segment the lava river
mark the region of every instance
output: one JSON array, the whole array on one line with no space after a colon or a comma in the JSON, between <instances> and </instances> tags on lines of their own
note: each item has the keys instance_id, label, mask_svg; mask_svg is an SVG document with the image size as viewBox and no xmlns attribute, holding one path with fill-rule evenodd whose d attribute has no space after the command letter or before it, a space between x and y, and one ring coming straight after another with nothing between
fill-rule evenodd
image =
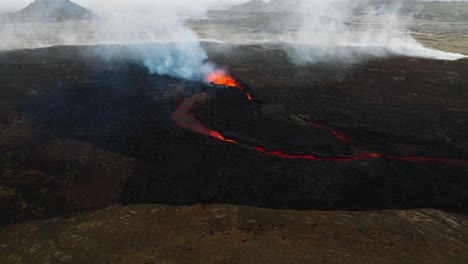
<instances>
[{"instance_id":1,"label":"lava river","mask_svg":"<svg viewBox=\"0 0 468 264\"><path fill-rule=\"evenodd\" d=\"M252 149L261 153L285 159L297 159L318 161L339 162L348 162L371 159L385 159L412 162L436 162L454 166L461 166L468 167L468 160L462 159L439 158L431 157L416 156L398 157L375 152L365 152L359 153L353 156L343 157L321 157L310 154L306 155L302 154L293 154L280 150L270 151L261 146L248 146ZM183 99L178 106L176 111L172 114L172 118L179 127L193 131L216 139L222 141L237 145L241 143L233 139L226 138L220 133L206 127L203 123L190 113L193 108L211 98L210 94L204 93L195 94L188 98ZM207 76L205 81L215 85L239 89L245 94L248 100L252 101L252 96L243 89L235 79L221 71L215 71ZM329 127L303 119L307 124L328 131L338 140L351 144L351 140L347 138L344 134Z\"/></svg>"}]
</instances>

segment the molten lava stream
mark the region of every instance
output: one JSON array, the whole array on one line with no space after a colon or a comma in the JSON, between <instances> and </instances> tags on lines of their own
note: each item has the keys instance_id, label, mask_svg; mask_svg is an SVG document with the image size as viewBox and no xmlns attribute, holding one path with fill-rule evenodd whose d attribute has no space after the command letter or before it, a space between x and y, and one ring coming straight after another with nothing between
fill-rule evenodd
<instances>
[{"instance_id":1,"label":"molten lava stream","mask_svg":"<svg viewBox=\"0 0 468 264\"><path fill-rule=\"evenodd\" d=\"M299 159L314 160L318 161L322 159L319 158L311 155L300 155L288 154L282 151L268 151L264 148L259 146L254 146L251 148L262 153L274 156L279 158L290 159Z\"/></svg>"},{"instance_id":2,"label":"molten lava stream","mask_svg":"<svg viewBox=\"0 0 468 264\"><path fill-rule=\"evenodd\" d=\"M319 161L340 162L348 162L371 159L379 159L383 158L391 160L414 162L435 162L442 163L447 165L462 166L468 167L468 160L461 159L436 158L419 156L403 157L392 156L379 153L366 152L350 157L319 157L311 155L293 154L289 154L281 150L269 151L260 146L249 146L253 149L261 153L285 159L298 159ZM179 105L176 111L172 114L172 118L179 127L191 130L195 132L209 136L218 140L235 144L240 144L237 141L226 138L219 133L206 127L194 116L189 112L198 104L210 98L207 93L199 93L183 100ZM232 78L221 71L217 71L210 74L205 78L207 82L243 90L243 88ZM307 123L318 128L327 130L339 140L348 143L352 143L343 133L336 131L331 128L302 118ZM247 99L252 100L251 94L246 93Z\"/></svg>"},{"instance_id":3,"label":"molten lava stream","mask_svg":"<svg viewBox=\"0 0 468 264\"><path fill-rule=\"evenodd\" d=\"M460 159L435 158L418 156L410 157L400 157L390 156L378 153L363 153L350 157L319 157L311 155L289 154L281 150L269 151L260 146L251 146L251 148L264 154L273 156L284 159L296 159L320 161L339 162L348 162L371 159L379 159L384 158L394 160L413 162L437 162L449 165L460 166L468 166L468 160ZM176 111L172 114L172 118L179 127L191 130L195 132L209 136L218 140L235 144L240 144L237 141L226 138L219 133L204 126L197 118L190 114L190 111L198 104L206 100L210 97L207 93L199 93L183 100L179 105ZM330 129L321 125L317 125L323 128Z\"/></svg>"},{"instance_id":4,"label":"molten lava stream","mask_svg":"<svg viewBox=\"0 0 468 264\"><path fill-rule=\"evenodd\" d=\"M230 139L225 138L218 132L207 128L195 117L189 113L192 108L197 104L202 102L206 100L210 97L207 93L200 93L192 96L192 97L184 99L179 105L176 111L172 114L172 118L179 127L191 130L195 132L209 136L229 143L237 144L239 143L235 141Z\"/></svg>"}]
</instances>

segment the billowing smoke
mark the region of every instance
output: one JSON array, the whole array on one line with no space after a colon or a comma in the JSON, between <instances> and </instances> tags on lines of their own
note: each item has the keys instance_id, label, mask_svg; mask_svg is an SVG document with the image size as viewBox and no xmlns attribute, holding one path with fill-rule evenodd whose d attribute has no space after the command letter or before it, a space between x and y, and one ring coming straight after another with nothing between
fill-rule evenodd
<instances>
[{"instance_id":1,"label":"billowing smoke","mask_svg":"<svg viewBox=\"0 0 468 264\"><path fill-rule=\"evenodd\" d=\"M100 21L95 22L94 43L103 44L132 44L125 46L125 51L130 54L148 68L149 72L161 75L169 75L178 78L193 80L201 80L206 73L211 69L211 65L206 63L207 55L203 48L200 45L198 35L192 30L184 24L185 16L190 17L202 15L201 9L194 11L181 6L184 1L180 1L180 6L176 0L174 4L168 5L161 5L154 9L150 6L143 11L117 12L107 15ZM102 56L108 56L109 54L103 52Z\"/></svg>"},{"instance_id":2,"label":"billowing smoke","mask_svg":"<svg viewBox=\"0 0 468 264\"><path fill-rule=\"evenodd\" d=\"M426 48L415 40L406 28L405 21L399 14L399 5L397 0L395 4L370 5L368 1L362 0L358 1L346 0L302 0L300 7L301 20L299 30L287 38L287 42L292 43L288 50L292 59L300 64L321 61L358 59L370 56L402 55L447 60L456 60L464 57L464 55ZM281 2L273 0L270 2Z\"/></svg>"},{"instance_id":3,"label":"billowing smoke","mask_svg":"<svg viewBox=\"0 0 468 264\"><path fill-rule=\"evenodd\" d=\"M122 52L137 59L153 73L191 80L199 80L213 67L206 62L207 55L201 46L197 34L185 25L185 19L190 18L199 18L204 16L207 8L203 0L197 3L186 0L174 0L169 2L161 0L153 1L136 0L131 2L125 1L97 1L98 5L97 14L93 19L76 19L64 21L7 21L10 23L0 23L0 30L3 40L0 44L0 50L47 47L61 45L88 45L115 44L122 45ZM44 19L62 19L63 15L57 13L67 9L72 13L76 9L69 0L36 0L34 8L28 10L27 14L34 13L37 9L39 13L49 10L51 5L58 5L57 12L52 12L52 16L48 14ZM95 54L106 58L118 55L99 49L101 52ZM41 13L36 16L41 18Z\"/></svg>"}]
</instances>

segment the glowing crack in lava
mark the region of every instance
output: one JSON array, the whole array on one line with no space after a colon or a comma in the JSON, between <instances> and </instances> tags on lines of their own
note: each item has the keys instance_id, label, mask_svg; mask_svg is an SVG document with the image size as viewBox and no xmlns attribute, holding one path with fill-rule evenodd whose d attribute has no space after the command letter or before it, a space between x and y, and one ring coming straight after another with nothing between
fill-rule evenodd
<instances>
[{"instance_id":1,"label":"glowing crack in lava","mask_svg":"<svg viewBox=\"0 0 468 264\"><path fill-rule=\"evenodd\" d=\"M252 149L261 153L283 159L297 159L318 161L339 162L348 162L372 159L383 159L412 162L436 162L448 165L468 167L468 160L462 159L436 158L418 156L400 157L392 156L379 153L366 152L360 153L354 156L346 157L321 157L308 154L289 154L281 150L270 151L260 146L248 146ZM189 112L195 107L211 97L206 93L199 93L187 98L183 99L176 111L172 114L172 118L179 127L212 137L212 138L237 145L240 144L238 141L226 138L220 133L206 127L194 116ZM348 143L352 142L342 133L334 130L329 127L312 122L304 119L308 124L321 129L327 130L339 140ZM232 77L227 76L227 80L219 82L224 86L235 87L243 90ZM225 85L228 83L238 85L234 86ZM213 78L210 74L207 80ZM251 100L251 96L247 93L249 100ZM214 75L218 76L219 72ZM226 77L224 73L221 75Z\"/></svg>"},{"instance_id":2,"label":"glowing crack in lava","mask_svg":"<svg viewBox=\"0 0 468 264\"><path fill-rule=\"evenodd\" d=\"M319 124L303 118L302 117L298 117L300 118L310 125L320 129L327 130L337 139L340 141L350 144L351 144L351 140L345 135L344 134L333 129L327 126Z\"/></svg>"}]
</instances>

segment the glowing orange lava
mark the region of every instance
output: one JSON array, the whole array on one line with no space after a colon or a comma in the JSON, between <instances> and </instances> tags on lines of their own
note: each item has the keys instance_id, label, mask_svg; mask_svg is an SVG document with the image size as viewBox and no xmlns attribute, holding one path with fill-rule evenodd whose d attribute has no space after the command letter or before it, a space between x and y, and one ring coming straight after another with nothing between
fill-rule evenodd
<instances>
[{"instance_id":1,"label":"glowing orange lava","mask_svg":"<svg viewBox=\"0 0 468 264\"><path fill-rule=\"evenodd\" d=\"M343 157L321 157L308 154L290 154L281 150L275 150L271 151L259 146L247 145L251 148L261 153L283 159L297 159L318 161L339 162L348 162L372 159L383 159L412 162L436 162L448 165L468 167L468 160L462 159L438 158L434 157L414 156L400 157L387 155L382 153L368 152L358 153L353 156ZM211 97L206 93L199 93L183 100L179 105L176 111L172 114L172 118L179 127L191 130L195 132L209 136L218 140L235 144L242 144L234 140L226 138L220 133L208 128L194 116L190 114L190 110ZM229 87L237 88L244 92L244 90L235 79L218 70L210 74L206 77L206 82ZM351 140L342 133L324 125L316 123L306 119L302 119L310 125L320 129L328 130L337 140L351 144ZM245 92L247 98L252 101L252 97L249 93Z\"/></svg>"},{"instance_id":2,"label":"glowing orange lava","mask_svg":"<svg viewBox=\"0 0 468 264\"><path fill-rule=\"evenodd\" d=\"M207 76L205 80L206 82L229 87L233 87L242 89L236 80L222 71L218 70L211 73Z\"/></svg>"},{"instance_id":3,"label":"glowing orange lava","mask_svg":"<svg viewBox=\"0 0 468 264\"><path fill-rule=\"evenodd\" d=\"M221 70L217 70L207 75L205 79L205 82L210 83L217 85L223 86L240 89L243 92L245 92L242 86L232 77L227 74ZM248 100L252 101L253 99L251 95L251 94L246 92L245 94Z\"/></svg>"},{"instance_id":4,"label":"glowing orange lava","mask_svg":"<svg viewBox=\"0 0 468 264\"><path fill-rule=\"evenodd\" d=\"M237 141L226 138L216 131L210 129L206 127L195 117L189 113L191 109L200 103L210 98L207 93L199 93L201 94L196 94L189 98L183 100L179 105L176 111L172 114L172 118L176 123L180 127L191 130L195 132L209 136L213 138L234 144L238 144Z\"/></svg>"}]
</instances>

